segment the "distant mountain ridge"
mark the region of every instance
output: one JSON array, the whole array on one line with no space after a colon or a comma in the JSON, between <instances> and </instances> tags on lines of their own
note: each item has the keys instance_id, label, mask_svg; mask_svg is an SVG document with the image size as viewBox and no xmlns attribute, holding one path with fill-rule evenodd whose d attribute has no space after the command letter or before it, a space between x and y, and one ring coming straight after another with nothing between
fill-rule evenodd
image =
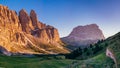
<instances>
[{"instance_id":1,"label":"distant mountain ridge","mask_svg":"<svg viewBox=\"0 0 120 68\"><path fill-rule=\"evenodd\" d=\"M63 37L62 39L66 44L74 46L84 46L95 43L99 40L105 39L105 38L102 32L99 28L97 24L91 24L83 26L78 26L73 29L73 30L67 37Z\"/></svg>"},{"instance_id":2,"label":"distant mountain ridge","mask_svg":"<svg viewBox=\"0 0 120 68\"><path fill-rule=\"evenodd\" d=\"M65 49L63 45L64 45L61 41L59 37L59 34L57 29L52 26L48 25L45 24L39 21L38 22L37 15L34 10L31 10L30 15L28 15L26 11L24 9L20 10L19 15L19 17L16 12L17 11L10 10L8 7L0 5L0 45L6 49L6 50L11 52L14 53L22 53L39 54L47 54L66 53L70 52L66 49Z\"/></svg>"}]
</instances>

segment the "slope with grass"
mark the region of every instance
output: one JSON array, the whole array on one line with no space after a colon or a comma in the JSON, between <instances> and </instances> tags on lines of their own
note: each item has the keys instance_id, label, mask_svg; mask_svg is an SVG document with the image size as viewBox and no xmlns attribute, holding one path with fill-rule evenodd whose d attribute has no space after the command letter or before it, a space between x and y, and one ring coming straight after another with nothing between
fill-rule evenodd
<instances>
[{"instance_id":1,"label":"slope with grass","mask_svg":"<svg viewBox=\"0 0 120 68\"><path fill-rule=\"evenodd\" d=\"M102 42L96 44L94 44L99 46L102 47L102 50L99 51L98 49L98 52L97 52L91 56L88 56L90 57L81 61L77 62L75 66L73 65L75 64L70 64L67 66L73 66L75 67L71 67L74 68L76 67L81 68L116 68L116 65L114 61L110 58L106 56L106 49L109 48L109 49L114 55L116 59L117 63L117 67L120 68L120 32L116 34L115 35L108 38ZM77 59L82 57L79 57L81 56L75 58L77 58Z\"/></svg>"}]
</instances>

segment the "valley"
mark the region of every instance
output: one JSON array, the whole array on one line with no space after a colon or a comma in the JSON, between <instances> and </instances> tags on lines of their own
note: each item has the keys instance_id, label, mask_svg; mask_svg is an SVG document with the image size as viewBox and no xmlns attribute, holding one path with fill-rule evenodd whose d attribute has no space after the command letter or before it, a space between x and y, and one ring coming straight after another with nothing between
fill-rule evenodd
<instances>
[{"instance_id":1,"label":"valley","mask_svg":"<svg viewBox=\"0 0 120 68\"><path fill-rule=\"evenodd\" d=\"M109 12L111 14L108 9L104 14L104 11L98 10L98 5L96 1L92 3L93 2L86 2L85 6L82 1L80 2L77 0L69 0L71 1L66 0L66 2L63 2L63 0L59 0L62 2L57 2L58 0L55 1L55 2L51 1L51 2L47 0L43 1L42 0L34 2L30 0L30 3L34 3L35 4L31 6L31 4L25 3L21 5L18 4L19 2L15 4L11 3L13 2L6 1L4 2L0 1L0 68L120 68L120 32L116 30L115 29L120 24L115 24L117 20L113 12L113 16L109 16ZM105 8L101 7L103 5L99 5L102 9L106 10ZM92 10L90 9L91 7L96 9ZM112 22L112 25L108 24L109 22L111 23ZM109 17L113 17L115 18L113 18L109 19ZM52 4L52 6L51 6L47 4ZM78 12L77 9L81 9ZM111 21L111 20L115 19L115 21ZM59 6L59 3L63 3L61 4ZM83 9L80 7L85 7ZM117 33L115 35L115 32L119 32ZM114 11L110 9L111 11L115 12ZM118 14L115 14L116 17ZM65 6L61 6L63 5L67 5ZM97 4L97 8L95 8L96 6ZM73 5L70 7L68 6ZM107 14L108 12L108 15L104 15Z\"/></svg>"}]
</instances>

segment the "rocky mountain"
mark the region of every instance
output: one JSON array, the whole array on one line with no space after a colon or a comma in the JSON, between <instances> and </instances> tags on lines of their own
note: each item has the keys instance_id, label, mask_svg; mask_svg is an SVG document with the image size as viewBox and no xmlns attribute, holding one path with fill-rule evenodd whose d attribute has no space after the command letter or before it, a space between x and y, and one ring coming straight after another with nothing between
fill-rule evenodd
<instances>
[{"instance_id":1,"label":"rocky mountain","mask_svg":"<svg viewBox=\"0 0 120 68\"><path fill-rule=\"evenodd\" d=\"M10 10L8 7L0 5L0 45L8 51L14 53L24 53L35 54L39 54L43 53L46 54L63 53L68 53L68 50L65 49L62 42L61 41L59 37L59 34L57 29L52 26L48 25L45 24L39 21L38 22L37 15L34 10L31 10L30 15L28 14L27 13L24 9L20 10L19 14L16 13L16 11Z\"/></svg>"},{"instance_id":2,"label":"rocky mountain","mask_svg":"<svg viewBox=\"0 0 120 68\"><path fill-rule=\"evenodd\" d=\"M99 40L105 39L103 33L102 32L96 24L89 24L91 25L79 26L75 27L71 33L70 32L69 36L62 38L62 39L66 44L74 46L84 46L95 43Z\"/></svg>"}]
</instances>

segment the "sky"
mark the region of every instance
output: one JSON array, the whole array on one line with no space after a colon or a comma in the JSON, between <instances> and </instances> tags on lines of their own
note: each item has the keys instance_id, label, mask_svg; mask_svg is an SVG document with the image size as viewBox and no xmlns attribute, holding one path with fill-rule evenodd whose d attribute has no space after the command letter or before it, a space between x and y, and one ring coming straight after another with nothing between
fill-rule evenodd
<instances>
[{"instance_id":1,"label":"sky","mask_svg":"<svg viewBox=\"0 0 120 68\"><path fill-rule=\"evenodd\" d=\"M21 9L25 9L29 14L31 10L31 9L35 10L37 14L38 18L38 20L49 25L51 25L58 29L59 31L60 37L64 37L69 35L73 28L78 26L81 25L86 25L94 23L96 23L103 32L106 38L115 34L119 32L120 30L120 0L0 0L0 4L4 5L9 7L9 9L17 11L18 14Z\"/></svg>"}]
</instances>

